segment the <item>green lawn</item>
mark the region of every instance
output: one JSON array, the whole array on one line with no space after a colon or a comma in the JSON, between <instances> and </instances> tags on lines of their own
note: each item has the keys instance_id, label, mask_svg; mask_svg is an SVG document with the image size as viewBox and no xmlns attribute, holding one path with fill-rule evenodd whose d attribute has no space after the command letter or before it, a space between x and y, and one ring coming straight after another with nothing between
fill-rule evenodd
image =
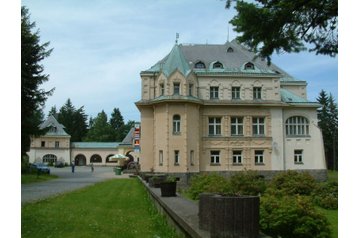
<instances>
[{"instance_id":1,"label":"green lawn","mask_svg":"<svg viewBox=\"0 0 358 238\"><path fill-rule=\"evenodd\" d=\"M21 184L24 184L37 182L41 182L57 178L59 177L55 175L42 174L38 176L37 176L36 172L35 174L22 174L21 177Z\"/></svg>"},{"instance_id":2,"label":"green lawn","mask_svg":"<svg viewBox=\"0 0 358 238\"><path fill-rule=\"evenodd\" d=\"M168 238L173 237L177 237L174 230L167 224L163 216L159 215L156 209L150 200L144 188L137 179L116 179L104 182L50 199L35 203L22 206L22 210L21 225L23 238L30 237L36 238L47 237L55 238L56 237L67 238L74 237L79 238L83 237L109 238L116 237L120 238L151 237L156 238L163 237Z\"/></svg>"}]
</instances>

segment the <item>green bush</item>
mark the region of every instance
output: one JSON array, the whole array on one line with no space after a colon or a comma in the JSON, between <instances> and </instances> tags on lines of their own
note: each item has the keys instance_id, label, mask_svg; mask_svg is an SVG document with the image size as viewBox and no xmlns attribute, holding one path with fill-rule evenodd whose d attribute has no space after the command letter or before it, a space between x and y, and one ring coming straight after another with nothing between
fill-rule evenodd
<instances>
[{"instance_id":1,"label":"green bush","mask_svg":"<svg viewBox=\"0 0 358 238\"><path fill-rule=\"evenodd\" d=\"M278 196L266 195L261 197L260 214L260 229L266 234L274 238L280 237L283 238L329 238L331 235L330 227L326 217L317 211L308 197L299 196Z\"/></svg>"},{"instance_id":2,"label":"green bush","mask_svg":"<svg viewBox=\"0 0 358 238\"><path fill-rule=\"evenodd\" d=\"M276 175L272 180L269 186L273 189L270 191L274 190L278 190L281 191L287 195L311 195L314 191L317 185L317 183L313 177L308 173L306 172L289 171L291 170L283 172L282 172Z\"/></svg>"},{"instance_id":3,"label":"green bush","mask_svg":"<svg viewBox=\"0 0 358 238\"><path fill-rule=\"evenodd\" d=\"M233 175L230 179L230 185L232 192L232 193L242 195L255 195L253 196L259 195L264 193L266 188L266 183L263 177L258 175L258 173L254 171L244 171L244 172Z\"/></svg>"},{"instance_id":4,"label":"green bush","mask_svg":"<svg viewBox=\"0 0 358 238\"><path fill-rule=\"evenodd\" d=\"M229 180L215 173L211 173L209 174L205 174L194 176L191 180L191 185L189 189L188 188L188 193L191 198L196 200L199 199L199 194L201 193L208 192L212 193L225 194L230 192L230 185Z\"/></svg>"},{"instance_id":5,"label":"green bush","mask_svg":"<svg viewBox=\"0 0 358 238\"><path fill-rule=\"evenodd\" d=\"M336 182L326 182L324 183L319 183L316 188L312 195L313 201L319 206L326 209L337 209L338 207L338 183Z\"/></svg>"}]
</instances>

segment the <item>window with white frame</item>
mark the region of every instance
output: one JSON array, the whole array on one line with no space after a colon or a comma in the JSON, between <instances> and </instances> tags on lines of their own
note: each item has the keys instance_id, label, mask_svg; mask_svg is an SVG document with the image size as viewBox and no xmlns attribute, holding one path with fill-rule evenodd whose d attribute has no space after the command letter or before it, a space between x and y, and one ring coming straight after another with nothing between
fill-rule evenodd
<instances>
[{"instance_id":1,"label":"window with white frame","mask_svg":"<svg viewBox=\"0 0 358 238\"><path fill-rule=\"evenodd\" d=\"M264 150L255 150L255 164L264 164Z\"/></svg>"},{"instance_id":2,"label":"window with white frame","mask_svg":"<svg viewBox=\"0 0 358 238\"><path fill-rule=\"evenodd\" d=\"M300 150L294 150L294 163L297 164L303 164L303 150L299 149Z\"/></svg>"},{"instance_id":3,"label":"window with white frame","mask_svg":"<svg viewBox=\"0 0 358 238\"><path fill-rule=\"evenodd\" d=\"M233 160L233 164L242 164L242 150L235 150L234 149L232 158Z\"/></svg>"},{"instance_id":4,"label":"window with white frame","mask_svg":"<svg viewBox=\"0 0 358 238\"><path fill-rule=\"evenodd\" d=\"M219 87L210 87L210 99L218 99L219 97Z\"/></svg>"},{"instance_id":5,"label":"window with white frame","mask_svg":"<svg viewBox=\"0 0 358 238\"><path fill-rule=\"evenodd\" d=\"M262 93L262 87L253 87L253 99L262 99L261 91Z\"/></svg>"},{"instance_id":6,"label":"window with white frame","mask_svg":"<svg viewBox=\"0 0 358 238\"><path fill-rule=\"evenodd\" d=\"M240 99L240 87L232 87L232 99Z\"/></svg>"},{"instance_id":7,"label":"window with white frame","mask_svg":"<svg viewBox=\"0 0 358 238\"><path fill-rule=\"evenodd\" d=\"M179 150L175 150L174 153L174 165L179 165L179 158L180 160L179 155Z\"/></svg>"},{"instance_id":8,"label":"window with white frame","mask_svg":"<svg viewBox=\"0 0 358 238\"><path fill-rule=\"evenodd\" d=\"M164 83L160 84L160 95L163 96L164 94L164 84L162 84Z\"/></svg>"},{"instance_id":9,"label":"window with white frame","mask_svg":"<svg viewBox=\"0 0 358 238\"><path fill-rule=\"evenodd\" d=\"M261 136L265 135L265 118L263 117L253 117L252 120L252 132L254 136Z\"/></svg>"},{"instance_id":10,"label":"window with white frame","mask_svg":"<svg viewBox=\"0 0 358 238\"><path fill-rule=\"evenodd\" d=\"M309 122L307 118L300 116L295 116L288 118L286 121L286 135L289 136L308 136L309 134Z\"/></svg>"},{"instance_id":11,"label":"window with white frame","mask_svg":"<svg viewBox=\"0 0 358 238\"><path fill-rule=\"evenodd\" d=\"M212 165L219 164L220 164L220 151L216 150L215 151L211 151L210 154L210 159L211 159L210 161Z\"/></svg>"},{"instance_id":12,"label":"window with white frame","mask_svg":"<svg viewBox=\"0 0 358 238\"><path fill-rule=\"evenodd\" d=\"M159 166L162 166L163 164L163 150L160 150L159 153Z\"/></svg>"},{"instance_id":13,"label":"window with white frame","mask_svg":"<svg viewBox=\"0 0 358 238\"><path fill-rule=\"evenodd\" d=\"M231 117L231 135L236 136L243 135L243 117Z\"/></svg>"},{"instance_id":14,"label":"window with white frame","mask_svg":"<svg viewBox=\"0 0 358 238\"><path fill-rule=\"evenodd\" d=\"M180 119L181 121L180 115L174 115L173 118L173 134L180 134Z\"/></svg>"},{"instance_id":15,"label":"window with white frame","mask_svg":"<svg viewBox=\"0 0 358 238\"><path fill-rule=\"evenodd\" d=\"M173 94L175 95L179 95L180 93L180 83L174 83L173 86L174 86L173 91L174 89Z\"/></svg>"},{"instance_id":16,"label":"window with white frame","mask_svg":"<svg viewBox=\"0 0 358 238\"><path fill-rule=\"evenodd\" d=\"M190 165L194 165L194 150L191 150L190 153Z\"/></svg>"},{"instance_id":17,"label":"window with white frame","mask_svg":"<svg viewBox=\"0 0 358 238\"><path fill-rule=\"evenodd\" d=\"M209 117L209 136L212 136L221 135L221 118L219 117Z\"/></svg>"}]
</instances>

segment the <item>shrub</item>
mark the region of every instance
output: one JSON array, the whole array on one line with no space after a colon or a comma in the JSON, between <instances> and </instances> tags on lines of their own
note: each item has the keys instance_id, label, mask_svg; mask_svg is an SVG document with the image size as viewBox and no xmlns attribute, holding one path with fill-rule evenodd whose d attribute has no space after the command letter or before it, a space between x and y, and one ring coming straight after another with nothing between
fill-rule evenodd
<instances>
[{"instance_id":1,"label":"shrub","mask_svg":"<svg viewBox=\"0 0 358 238\"><path fill-rule=\"evenodd\" d=\"M230 183L232 191L232 193L236 194L245 195L252 195L257 196L255 195L263 194L266 188L266 183L263 177L258 175L257 172L253 171L244 171L244 172L233 175L230 179Z\"/></svg>"},{"instance_id":2,"label":"shrub","mask_svg":"<svg viewBox=\"0 0 358 238\"><path fill-rule=\"evenodd\" d=\"M280 197L276 196L266 195L261 197L260 214L260 229L266 234L274 238L280 237L283 238L330 238L331 232L328 221L325 216L324 216L316 210L308 197L296 196L284 196Z\"/></svg>"},{"instance_id":3,"label":"shrub","mask_svg":"<svg viewBox=\"0 0 358 238\"><path fill-rule=\"evenodd\" d=\"M305 172L299 173L301 172L293 171L286 171L276 175L272 180L269 185L273 190L277 190L281 191L287 195L311 195L312 193L315 189L317 185L317 183L315 180L309 173Z\"/></svg>"},{"instance_id":4,"label":"shrub","mask_svg":"<svg viewBox=\"0 0 358 238\"><path fill-rule=\"evenodd\" d=\"M199 194L204 192L208 192L222 194L229 193L230 191L230 186L229 181L225 178L215 173L211 173L209 174L205 174L194 176L191 180L191 185L189 189L188 188L188 193L191 198L196 200L199 199Z\"/></svg>"},{"instance_id":5,"label":"shrub","mask_svg":"<svg viewBox=\"0 0 358 238\"><path fill-rule=\"evenodd\" d=\"M326 209L337 209L338 207L338 183L336 182L326 182L324 183L319 183L313 193L312 197L314 202L319 206Z\"/></svg>"}]
</instances>

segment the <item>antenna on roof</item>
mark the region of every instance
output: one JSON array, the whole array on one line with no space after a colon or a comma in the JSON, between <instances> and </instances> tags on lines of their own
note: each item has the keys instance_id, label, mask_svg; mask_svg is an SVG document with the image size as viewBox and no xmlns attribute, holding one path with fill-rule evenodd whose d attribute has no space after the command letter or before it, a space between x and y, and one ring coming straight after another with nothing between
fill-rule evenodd
<instances>
[{"instance_id":1,"label":"antenna on roof","mask_svg":"<svg viewBox=\"0 0 358 238\"><path fill-rule=\"evenodd\" d=\"M177 45L179 37L179 33L176 33L176 40L175 42Z\"/></svg>"}]
</instances>

